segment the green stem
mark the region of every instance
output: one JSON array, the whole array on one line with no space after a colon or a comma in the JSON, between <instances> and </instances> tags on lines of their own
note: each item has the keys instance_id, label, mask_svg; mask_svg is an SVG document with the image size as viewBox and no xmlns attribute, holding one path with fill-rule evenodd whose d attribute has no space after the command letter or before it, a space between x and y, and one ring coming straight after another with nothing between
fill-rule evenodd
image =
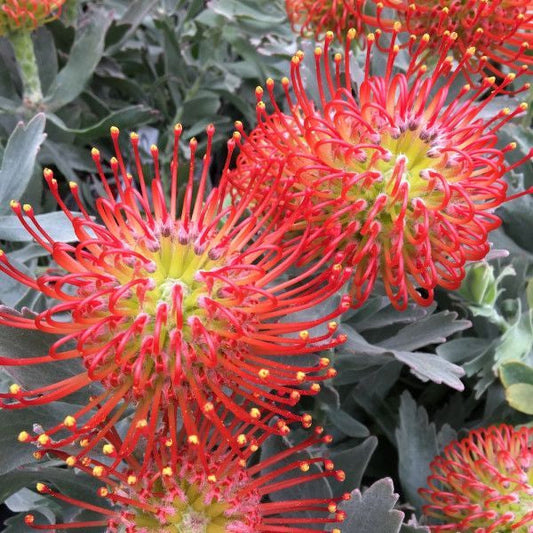
<instances>
[{"instance_id":1,"label":"green stem","mask_svg":"<svg viewBox=\"0 0 533 533\"><path fill-rule=\"evenodd\" d=\"M36 107L42 102L43 98L37 64L30 31L16 31L9 34L9 39L13 47L23 83L23 102L30 107Z\"/></svg>"}]
</instances>

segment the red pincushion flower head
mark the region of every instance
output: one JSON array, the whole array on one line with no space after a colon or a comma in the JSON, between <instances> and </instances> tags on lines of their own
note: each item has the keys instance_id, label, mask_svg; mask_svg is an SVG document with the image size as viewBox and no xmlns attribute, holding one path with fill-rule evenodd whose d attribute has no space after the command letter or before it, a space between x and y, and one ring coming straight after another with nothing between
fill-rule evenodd
<instances>
[{"instance_id":1,"label":"red pincushion flower head","mask_svg":"<svg viewBox=\"0 0 533 533\"><path fill-rule=\"evenodd\" d=\"M209 427L204 424L202 439L208 461L208 471L198 460L197 449L185 440L159 439L147 469L141 471L133 458L126 458L122 463L109 465L93 460L84 461L78 468L98 478L106 484L98 490L99 496L107 499L112 506L99 506L78 500L57 491L43 483L37 483L39 493L51 495L62 501L101 514L95 520L61 524L39 524L33 515L26 515L26 523L36 530L83 529L94 527L105 527L108 532L125 531L129 533L162 532L166 533L199 532L255 533L260 532L322 532L325 525L341 523L345 514L337 509L337 502L349 499L349 493L335 499L318 494L315 498L301 499L289 499L283 491L298 486L307 486L313 491L313 481L334 477L337 481L344 481L344 472L335 469L332 461L305 453L312 445L330 442L330 437L321 435L322 429L316 428L313 435L290 448L251 464L248 460L258 448L258 442L248 448L244 457L234 454L226 440L212 437ZM62 452L54 452L71 466L73 461ZM267 435L263 432L260 441L264 441ZM239 438L247 439L242 433Z\"/></svg>"},{"instance_id":2,"label":"red pincushion flower head","mask_svg":"<svg viewBox=\"0 0 533 533\"><path fill-rule=\"evenodd\" d=\"M327 30L334 31L340 41L342 40L348 28L355 27L359 33L363 30L366 17L363 11L365 0L285 0L286 11L292 27L304 37L313 36L317 38L324 35Z\"/></svg>"},{"instance_id":3,"label":"red pincushion flower head","mask_svg":"<svg viewBox=\"0 0 533 533\"><path fill-rule=\"evenodd\" d=\"M21 30L27 31L32 30L58 16L65 0L4 0L0 8L0 36L4 35L11 32Z\"/></svg>"},{"instance_id":4,"label":"red pincushion flower head","mask_svg":"<svg viewBox=\"0 0 533 533\"><path fill-rule=\"evenodd\" d=\"M424 515L437 519L442 525L430 526L433 532L467 532L502 533L514 531L526 533L533 530L533 428L524 427L517 429L507 425L471 431L466 439L453 442L445 448L443 455L436 458L431 464L432 475L428 479L429 488L418 491L431 503L423 507Z\"/></svg>"},{"instance_id":5,"label":"red pincushion flower head","mask_svg":"<svg viewBox=\"0 0 533 533\"><path fill-rule=\"evenodd\" d=\"M438 48L438 37L453 31L458 35L451 52L459 62L473 45L477 51L463 64L467 73L477 75L485 67L498 76L502 76L502 64L517 72L525 66L529 74L533 74L533 57L530 50L533 45L533 7L530 0L468 0L464 1L450 0L384 0L381 4L395 9L407 32L419 36L427 33L436 37L432 48ZM392 22L378 17L381 10L378 4L378 15L376 23L383 29L391 30Z\"/></svg>"},{"instance_id":6,"label":"red pincushion flower head","mask_svg":"<svg viewBox=\"0 0 533 533\"><path fill-rule=\"evenodd\" d=\"M409 65L405 74L393 72L399 48L395 42L400 27L397 23L387 55L386 69L374 76L370 71L371 55L379 39L371 33L366 40L366 65L363 73L351 73L349 48L356 31L350 30L347 35L346 56L337 53L331 66L328 51L334 34L327 33L324 48L315 49L316 81L304 80L301 69L303 52L296 53L291 64L292 94L288 78L282 80L290 110L289 116L282 112L275 101L272 79L266 83L274 110L269 113L263 99L263 90L258 87L258 125L246 139L241 123L237 124L237 139L241 149L231 181L238 192L248 188L247 170L262 161L281 156L285 162L280 183L289 184L292 194L283 191L286 211L302 211L301 219L292 227L293 234L307 230L308 225L329 228L329 238L310 241L303 261L321 257L333 247L343 252L354 273L351 289L352 305L363 304L379 276L392 303L398 309L405 308L410 297L422 306L432 303L435 286L457 290L465 274L465 262L484 258L489 250L488 233L501 223L493 211L507 199L504 175L517 165L506 165L505 154L516 146L512 143L502 149L497 148L497 132L506 123L527 108L525 102L513 110L504 108L488 120L481 113L517 77L510 73L498 87L494 78L486 78L477 90L465 84L450 102L451 88L463 65L473 57L475 51L471 48L456 68L448 54L455 41L454 34L441 38L435 68L430 72L420 59L430 47L430 36L411 39ZM315 87L318 95L314 101L306 87L309 83ZM362 82L355 88L352 84L361 74ZM310 208L301 205L305 200L310 201ZM477 101L486 92L486 99Z\"/></svg>"},{"instance_id":7,"label":"red pincushion flower head","mask_svg":"<svg viewBox=\"0 0 533 533\"><path fill-rule=\"evenodd\" d=\"M117 191L116 197L104 175L98 149L92 152L106 194L95 202L101 223L89 216L80 202L76 183L69 184L82 216L73 215L58 194L58 184L49 169L44 174L53 195L71 223L79 242L73 245L54 241L38 223L30 206L13 202L12 208L28 232L48 252L59 267L33 279L13 266L5 254L0 254L0 270L59 302L33 317L0 310L0 324L60 335L47 354L22 359L0 358L0 364L10 367L78 359L84 366L75 376L29 390L16 383L0 397L3 408L20 408L56 401L95 382L104 387L86 406L66 417L63 423L37 436L23 431L18 439L58 448L95 429L112 412L108 427L135 407L121 453L130 453L140 434L150 438L159 423L160 415L177 404L191 441L196 441L197 421L190 414L196 405L220 432L227 433L213 406L220 402L238 419L249 420L266 431L288 432L287 421L299 421L308 427L311 417L291 412L301 395L315 395L320 389L319 382L334 375L327 358L309 359L309 354L342 342L343 336L333 337L338 324L331 320L347 307L344 298L332 312L304 321L290 318L296 313L321 303L342 286L348 274L338 264L331 270L317 274L314 266L288 279L282 278L299 256L304 242L285 243L281 239L292 220L282 221L270 194L250 209L255 185L240 201L227 205L226 169L217 188L206 194L214 126L207 128L208 141L195 201L193 197L196 140L190 141L191 163L182 206L178 207L178 146L182 126L174 129L174 150L170 170L170 203L166 202L160 171L158 149L151 147L155 176L149 185L143 174L137 134L130 135L139 187L128 173L119 146L119 130L110 130L117 155L110 162ZM105 432L105 427L92 435L92 447ZM273 428L267 423L274 414L281 418ZM235 144L230 140L228 162ZM255 176L260 180L263 172L260 168ZM251 404L244 410L242 400Z\"/></svg>"}]
</instances>

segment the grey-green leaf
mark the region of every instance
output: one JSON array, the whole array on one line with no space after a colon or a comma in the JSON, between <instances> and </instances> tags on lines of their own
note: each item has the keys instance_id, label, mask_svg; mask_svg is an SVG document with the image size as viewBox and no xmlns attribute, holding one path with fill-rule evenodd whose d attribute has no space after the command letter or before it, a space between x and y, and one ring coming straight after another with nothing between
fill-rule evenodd
<instances>
[{"instance_id":1,"label":"grey-green leaf","mask_svg":"<svg viewBox=\"0 0 533 533\"><path fill-rule=\"evenodd\" d=\"M54 240L60 242L72 242L78 240L71 223L65 214L61 211L37 215L36 218L39 223L50 236ZM22 225L16 216L0 216L0 239L15 242L32 242L33 238ZM80 216L81 213L74 212L73 216Z\"/></svg>"},{"instance_id":2,"label":"grey-green leaf","mask_svg":"<svg viewBox=\"0 0 533 533\"><path fill-rule=\"evenodd\" d=\"M0 215L10 213L9 202L14 199L19 200L29 183L33 173L36 157L40 147L46 136L44 132L46 119L44 114L40 113L31 119L26 126L21 121L16 127L9 139L5 149L0 174Z\"/></svg>"},{"instance_id":3,"label":"grey-green leaf","mask_svg":"<svg viewBox=\"0 0 533 533\"><path fill-rule=\"evenodd\" d=\"M105 8L93 8L90 13L90 17L86 24L82 24L76 35L76 39L70 52L68 61L64 68L60 71L45 98L45 103L50 110L56 110L73 101L83 90L91 77L103 54L106 33L112 21L110 14Z\"/></svg>"},{"instance_id":4,"label":"grey-green leaf","mask_svg":"<svg viewBox=\"0 0 533 533\"><path fill-rule=\"evenodd\" d=\"M401 397L399 426L396 431L396 438L399 457L399 475L403 490L410 503L420 510L423 500L418 493L418 489L426 486L427 479L430 474L429 464L439 452L438 443L435 425L429 422L426 410L422 407L418 407L415 401L406 390Z\"/></svg>"},{"instance_id":5,"label":"grey-green leaf","mask_svg":"<svg viewBox=\"0 0 533 533\"><path fill-rule=\"evenodd\" d=\"M405 513L393 508L399 496L394 493L393 481L389 478L384 478L377 481L362 494L358 489L352 491L350 500L339 505L339 509L343 510L347 516L342 525L342 530L347 532L368 533L399 533ZM332 525L327 531L331 531L336 525Z\"/></svg>"}]
</instances>

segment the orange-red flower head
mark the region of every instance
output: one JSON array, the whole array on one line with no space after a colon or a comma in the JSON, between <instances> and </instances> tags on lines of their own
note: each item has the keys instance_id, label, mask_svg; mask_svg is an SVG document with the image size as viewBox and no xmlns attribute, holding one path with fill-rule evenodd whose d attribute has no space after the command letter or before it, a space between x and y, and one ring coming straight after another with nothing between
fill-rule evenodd
<instances>
[{"instance_id":1,"label":"orange-red flower head","mask_svg":"<svg viewBox=\"0 0 533 533\"><path fill-rule=\"evenodd\" d=\"M366 18L363 9L366 0L285 0L286 8L288 17L293 29L298 30L303 37L313 36L318 38L324 35L329 30L334 32L341 41L344 37L347 29L353 27L359 32L363 31Z\"/></svg>"},{"instance_id":2,"label":"orange-red flower head","mask_svg":"<svg viewBox=\"0 0 533 533\"><path fill-rule=\"evenodd\" d=\"M53 454L66 460L68 464L96 477L105 484L97 493L112 506L98 506L75 499L43 483L36 484L38 491L80 508L99 513L93 520L62 524L40 524L34 515L26 515L26 524L36 530L75 529L86 529L90 527L105 527L108 532L126 531L130 533L143 533L148 531L172 533L196 531L238 533L305 531L309 533L323 531L326 524L341 524L345 514L336 508L338 502L349 498L348 494L335 498L317 494L315 498L289 499L281 492L327 478L334 478L334 483L344 480L344 472L335 469L331 461L322 457L313 457L306 452L311 446L328 442L330 437L321 435L322 429L317 427L313 435L286 450L252 463L249 459L257 449L258 442L249 446L243 456L236 455L224 438L213 438L209 427L205 424L200 440L207 458L207 468L198 460L197 447L186 441L158 437L156 449L142 471L132 458L111 465L95 460L88 460L78 464L61 451ZM248 440L249 434L234 435L235 439ZM262 432L261 443L267 436Z\"/></svg>"},{"instance_id":3,"label":"orange-red flower head","mask_svg":"<svg viewBox=\"0 0 533 533\"><path fill-rule=\"evenodd\" d=\"M419 490L429 503L423 509L425 515L434 519L441 524L431 526L431 530L438 533L462 531L482 531L489 533L508 531L530 531L533 527L533 429L525 427L518 429L505 425L471 431L465 439L453 442L445 448L443 455L436 458L431 464L432 475L428 479L428 488Z\"/></svg>"},{"instance_id":4,"label":"orange-red flower head","mask_svg":"<svg viewBox=\"0 0 533 533\"><path fill-rule=\"evenodd\" d=\"M249 421L269 432L288 432L287 422L299 421L308 427L311 417L291 412L301 395L315 395L320 389L319 382L334 375L327 359L309 355L318 350L337 345L343 338L335 335L337 325L334 319L347 305L343 298L332 311L316 319L298 319L294 314L320 303L341 287L349 273L338 267L319 273L314 265L287 279L285 275L301 254L304 241L285 242L282 238L293 221L278 209L270 194L252 205L257 182L239 202L226 203L227 182L225 170L218 187L206 193L213 127L208 128L207 152L201 167L196 197L193 201L196 140L190 141L191 161L182 206L178 206L178 146L182 127L176 126L170 174L170 201L166 202L157 147L151 147L155 175L150 183L144 175L136 134L130 135L138 181L128 172L120 150L118 128L111 132L117 155L110 160L114 184L105 178L98 149L92 152L106 194L96 201L99 221L88 215L80 201L76 183L69 186L82 214L71 213L58 193L58 184L49 169L44 172L47 183L78 237L78 244L55 242L39 224L30 206L13 203L11 207L29 233L48 252L58 266L33 279L17 269L4 254L0 255L0 270L59 303L35 315L24 316L0 309L0 324L40 331L60 336L46 355L22 359L0 358L0 363L8 367L78 359L84 366L75 376L28 391L17 382L8 393L0 395L2 408L20 408L52 402L95 383L104 386L85 406L57 426L37 435L24 434L20 439L58 448L92 430L91 448L105 432L100 426L112 412L111 425L133 407L134 411L121 453L130 453L140 436L150 437L160 422L161 414L179 405L183 422L191 438L197 434L198 419L189 414L197 407L221 433L227 432L213 406L223 404L236 418ZM281 418L274 426L268 424L274 414ZM228 162L235 143L229 142ZM265 169L257 170L258 184Z\"/></svg>"},{"instance_id":5,"label":"orange-red flower head","mask_svg":"<svg viewBox=\"0 0 533 533\"><path fill-rule=\"evenodd\" d=\"M65 0L3 0L0 6L0 36L15 31L27 31L32 30L58 16Z\"/></svg>"},{"instance_id":6,"label":"orange-red flower head","mask_svg":"<svg viewBox=\"0 0 533 533\"><path fill-rule=\"evenodd\" d=\"M475 52L464 64L465 71L475 78L484 68L499 76L504 76L502 66L507 66L513 71L519 71L524 65L529 74L533 74L533 57L530 52L533 45L533 7L530 0L469 0L463 1L451 0L384 0L382 4L395 10L398 17L403 22L403 30L411 34L421 36L427 33L435 37L432 48L436 49L439 38L451 32L456 34L457 38L451 51L459 62L471 47L475 47ZM377 17L377 23L383 30L389 30L393 27L391 21Z\"/></svg>"},{"instance_id":7,"label":"orange-red flower head","mask_svg":"<svg viewBox=\"0 0 533 533\"><path fill-rule=\"evenodd\" d=\"M232 181L238 192L248 188L247 170L262 161L280 158L284 163L281 182L290 187L291 194L283 193L285 210L302 214L290 233L302 234L309 226L327 228L328 237L310 241L303 261L321 257L333 249L341 250L354 273L351 289L352 303L357 306L366 300L377 279L381 278L392 304L399 309L405 308L410 297L423 306L432 303L435 286L456 290L464 277L466 261L483 259L489 250L488 233L501 223L494 210L507 200L504 176L512 167L505 163L505 153L515 147L513 143L502 149L497 148L497 132L507 122L527 109L525 102L514 109L503 108L488 120L481 113L516 77L511 74L497 87L494 78L486 77L477 90L465 84L455 96L451 88L462 67L475 53L469 50L456 68L449 53L457 37L451 34L441 38L434 68L430 71L421 60L431 45L429 36L411 39L409 65L405 74L393 71L399 48L394 42L400 29L398 24L391 45L386 50L387 63L384 72L371 73L371 57L376 46L381 47L378 36L371 34L366 39L366 66L363 72L352 72L348 50L356 31L347 32L347 55L335 54L333 65L328 54L333 33L327 33L324 49L315 48L316 79L305 79L301 68L303 52L296 53L291 64L291 80L282 80L290 112L283 113L275 101L272 79L266 82L273 108L270 112L259 87L257 91L258 125L243 143ZM244 138L243 126L238 124L239 138Z\"/></svg>"}]
</instances>

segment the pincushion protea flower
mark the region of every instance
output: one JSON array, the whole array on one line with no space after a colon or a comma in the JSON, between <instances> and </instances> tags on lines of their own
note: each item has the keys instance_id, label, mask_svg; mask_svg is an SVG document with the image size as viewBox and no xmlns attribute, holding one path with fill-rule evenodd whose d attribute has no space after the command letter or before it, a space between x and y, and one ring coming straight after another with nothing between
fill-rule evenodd
<instances>
[{"instance_id":1,"label":"pincushion protea flower","mask_svg":"<svg viewBox=\"0 0 533 533\"><path fill-rule=\"evenodd\" d=\"M313 36L317 38L329 30L334 31L339 39L342 40L348 28L355 27L359 32L363 30L364 23L367 18L362 11L366 0L285 0L286 10L291 26L303 36Z\"/></svg>"},{"instance_id":2,"label":"pincushion protea flower","mask_svg":"<svg viewBox=\"0 0 533 533\"><path fill-rule=\"evenodd\" d=\"M466 532L482 531L488 533L497 532L501 533L514 531L526 533L533 530L533 428L524 427L517 429L507 425L471 431L466 439L453 442L445 448L443 455L436 458L431 464L432 475L428 479L429 488L418 491L431 503L423 507L424 515L438 519L443 525L430 526L433 532L457 531Z\"/></svg>"},{"instance_id":3,"label":"pincushion protea flower","mask_svg":"<svg viewBox=\"0 0 533 533\"><path fill-rule=\"evenodd\" d=\"M241 149L232 181L238 192L248 190L247 170L260 162L280 156L285 163L279 183L289 184L291 193L282 190L286 212L301 211L301 218L292 228L292 235L308 231L308 225L327 228L328 238L310 241L303 262L331 253L332 248L343 251L348 263L354 270L351 292L353 306L364 303L379 275L393 306L404 309L410 297L420 304L430 305L436 285L449 289L458 289L465 274L465 262L484 258L489 250L488 233L501 223L494 210L507 200L504 174L522 162L507 166L504 155L516 144L497 149L497 132L507 122L527 108L525 102L513 110L505 108L487 120L481 113L516 77L511 73L495 88L495 78L486 78L477 90L466 84L448 105L452 84L463 66L474 56L476 50L470 49L455 69L448 54L456 39L452 34L441 38L435 68L429 71L420 59L431 46L430 36L410 40L410 62L406 73L392 73L399 47L394 43L400 28L397 24L388 52L385 72L374 75L370 72L370 58L377 41L372 33L367 38L366 64L361 84L353 89L354 74L350 70L349 47L356 34L353 29L347 33L345 58L336 53L333 68L328 53L333 34L327 33L324 48L315 48L316 81L303 80L301 68L303 52L296 53L291 64L292 94L288 78L282 80L291 115L283 113L275 101L272 79L266 84L274 110L269 113L263 99L263 90L258 88L258 125L247 138L239 122L236 137ZM306 82L317 86L318 98L313 102L306 89ZM483 93L489 93L483 101L477 101Z\"/></svg>"},{"instance_id":4,"label":"pincushion protea flower","mask_svg":"<svg viewBox=\"0 0 533 533\"><path fill-rule=\"evenodd\" d=\"M191 164L182 207L177 205L178 147L182 126L174 129L174 150L170 170L170 203L166 203L156 146L151 147L155 174L150 186L143 174L136 133L131 135L139 190L127 170L119 146L119 130L110 130L117 155L110 162L117 191L116 198L104 174L98 150L92 152L106 195L95 202L101 223L90 217L79 200L77 184L69 184L82 216L71 213L58 193L58 184L49 169L44 174L49 187L80 241L73 245L54 241L38 223L30 206L12 202L12 209L28 231L59 266L33 279L13 266L5 254L0 254L0 270L59 303L33 316L0 309L0 324L60 335L47 354L19 359L0 357L0 364L11 367L77 359L84 363L80 374L27 391L17 383L0 396L2 408L15 409L57 401L93 383L104 385L86 406L66 417L62 423L40 434L21 433L19 440L46 446L63 446L92 431L90 448L96 445L107 429L134 408L120 454L129 454L142 434L150 440L163 414L178 407L191 441L196 440L198 419L190 415L197 407L221 433L228 434L214 407L220 403L238 419L250 421L267 432L287 433L286 421L299 421L308 427L311 417L290 411L302 395L315 395L320 389L319 382L334 375L327 358L309 357L312 352L341 343L343 336L333 337L338 324L332 320L348 305L344 297L332 312L306 321L291 320L292 314L319 304L342 286L348 274L338 265L317 275L315 265L287 279L281 279L298 259L305 242L285 243L281 239L293 220L277 210L270 194L248 211L258 181L240 201L225 205L227 182L225 169L219 187L206 194L213 127L208 128L208 141L195 201L193 197L196 140L190 142ZM308 329L326 323L320 331L312 335ZM274 414L281 418L272 428L268 423ZM235 143L230 140L228 162ZM262 179L262 169L255 176Z\"/></svg>"},{"instance_id":5,"label":"pincushion protea flower","mask_svg":"<svg viewBox=\"0 0 533 533\"><path fill-rule=\"evenodd\" d=\"M59 13L62 6L66 0L3 0L0 7L0 36L14 31L18 31L22 30L27 31L32 30L56 17Z\"/></svg>"},{"instance_id":6,"label":"pincushion protea flower","mask_svg":"<svg viewBox=\"0 0 533 533\"><path fill-rule=\"evenodd\" d=\"M383 5L395 9L398 16L403 23L405 31L420 36L427 33L433 36L438 37L450 32L455 32L457 37L452 51L457 60L461 60L471 46L476 47L476 51L464 65L467 73L478 74L485 67L498 76L502 76L502 65L506 65L514 72L525 66L529 74L533 73L533 57L530 52L533 42L533 8L530 0L473 0L461 1L439 0L384 0L378 4L378 15ZM393 27L391 21L378 16L376 22L382 29L389 30ZM433 48L438 48L438 39L434 40Z\"/></svg>"},{"instance_id":7,"label":"pincushion protea flower","mask_svg":"<svg viewBox=\"0 0 533 533\"><path fill-rule=\"evenodd\" d=\"M236 455L224 438L212 438L208 425L204 424L201 438L208 461L208 469L198 461L197 448L186 441L164 438L159 438L147 468L141 471L133 458L126 458L122 463L109 465L89 459L78 465L79 469L93 475L106 484L97 491L100 496L107 499L111 506L99 506L76 500L55 490L44 483L37 483L39 493L52 495L61 501L101 514L101 519L61 524L39 524L33 515L26 515L25 523L38 530L83 529L94 527L106 527L106 531L153 532L177 533L182 532L230 533L281 532L310 532L323 531L324 525L341 523L345 514L337 509L337 501L349 499L349 493L337 498L287 499L281 494L273 498L280 491L307 484L312 485L313 481L332 477L339 481L344 481L344 472L335 469L332 461L320 457L314 458L301 454L314 445L331 441L329 436L322 436L322 428L316 428L313 435L286 450L254 463L248 461L267 436L263 431L258 441L250 439L243 457ZM54 456L65 459L71 467L75 463L63 452L54 452ZM233 436L243 442L251 437L249 432Z\"/></svg>"}]
</instances>

